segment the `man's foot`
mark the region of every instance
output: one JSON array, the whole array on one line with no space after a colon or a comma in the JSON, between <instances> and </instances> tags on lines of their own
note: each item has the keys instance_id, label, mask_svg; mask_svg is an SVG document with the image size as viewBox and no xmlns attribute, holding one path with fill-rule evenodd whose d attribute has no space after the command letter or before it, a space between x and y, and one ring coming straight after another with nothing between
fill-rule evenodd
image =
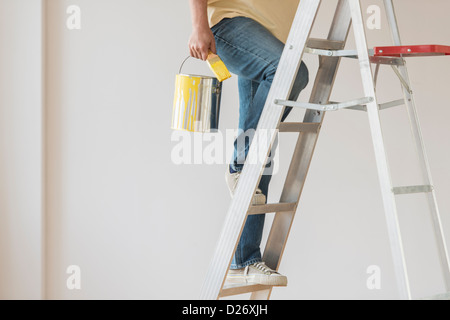
<instances>
[{"instance_id":1,"label":"man's foot","mask_svg":"<svg viewBox=\"0 0 450 320\"><path fill-rule=\"evenodd\" d=\"M231 173L229 167L227 166L225 177L231 196L233 197L240 175L240 172ZM262 193L261 189L257 188L252 200L252 205L264 205L266 202L266 196Z\"/></svg>"},{"instance_id":2,"label":"man's foot","mask_svg":"<svg viewBox=\"0 0 450 320\"><path fill-rule=\"evenodd\" d=\"M266 266L264 262L259 262L248 266L242 269L234 270L229 270L226 280L226 284L257 284L275 286L287 286L287 277L273 270Z\"/></svg>"}]
</instances>

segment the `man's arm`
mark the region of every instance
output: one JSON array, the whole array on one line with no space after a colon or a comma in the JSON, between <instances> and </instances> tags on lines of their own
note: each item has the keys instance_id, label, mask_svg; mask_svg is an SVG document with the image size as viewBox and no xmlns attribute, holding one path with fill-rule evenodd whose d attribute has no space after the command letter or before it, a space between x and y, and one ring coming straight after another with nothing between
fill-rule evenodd
<instances>
[{"instance_id":1,"label":"man's arm","mask_svg":"<svg viewBox=\"0 0 450 320\"><path fill-rule=\"evenodd\" d=\"M192 33L189 42L190 56L206 61L209 51L216 53L215 42L214 35L209 27L207 13L207 4L208 0L189 0L191 10L192 22Z\"/></svg>"}]
</instances>

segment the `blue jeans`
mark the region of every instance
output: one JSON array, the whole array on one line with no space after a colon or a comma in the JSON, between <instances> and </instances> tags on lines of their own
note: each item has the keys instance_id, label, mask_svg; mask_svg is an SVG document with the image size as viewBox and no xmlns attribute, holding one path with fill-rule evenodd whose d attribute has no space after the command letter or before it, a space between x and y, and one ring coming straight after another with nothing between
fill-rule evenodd
<instances>
[{"instance_id":1,"label":"blue jeans","mask_svg":"<svg viewBox=\"0 0 450 320\"><path fill-rule=\"evenodd\" d=\"M211 28L215 37L217 52L230 71L238 76L238 85L240 106L239 107L239 125L238 136L234 144L235 150L229 167L233 171L241 172L252 139L245 139L245 143L237 143L239 137L251 129L255 130L262 112L285 45L275 37L263 26L251 19L245 17L225 18ZM256 262L261 262L261 254L260 245L264 226L265 214L259 215L249 215L245 225L231 265L231 269L240 269ZM291 92L290 100L297 100L300 93L308 83L308 71L306 65L302 62ZM264 195L268 196L268 189L271 178L271 174L266 174L261 177L259 187ZM292 108L286 108L281 121L287 117Z\"/></svg>"}]
</instances>

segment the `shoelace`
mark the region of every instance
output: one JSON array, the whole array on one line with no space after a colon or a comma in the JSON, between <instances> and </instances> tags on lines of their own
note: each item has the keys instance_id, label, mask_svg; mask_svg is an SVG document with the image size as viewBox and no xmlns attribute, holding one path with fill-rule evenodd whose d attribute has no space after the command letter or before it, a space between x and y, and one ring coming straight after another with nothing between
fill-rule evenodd
<instances>
[{"instance_id":1,"label":"shoelace","mask_svg":"<svg viewBox=\"0 0 450 320\"><path fill-rule=\"evenodd\" d=\"M249 267L251 266L261 271L265 274L268 275L273 274L277 274L279 273L275 271L266 266L264 262L259 262L245 267L244 273L244 277L248 275Z\"/></svg>"}]
</instances>

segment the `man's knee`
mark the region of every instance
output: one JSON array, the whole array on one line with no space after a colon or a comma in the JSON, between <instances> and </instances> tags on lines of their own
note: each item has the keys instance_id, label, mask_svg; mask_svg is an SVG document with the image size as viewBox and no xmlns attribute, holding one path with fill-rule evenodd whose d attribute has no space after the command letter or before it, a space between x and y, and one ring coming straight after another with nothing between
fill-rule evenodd
<instances>
[{"instance_id":1,"label":"man's knee","mask_svg":"<svg viewBox=\"0 0 450 320\"><path fill-rule=\"evenodd\" d=\"M272 83L274 79L278 66L278 64L279 60L274 63L270 64L266 69L264 75L264 80L269 82Z\"/></svg>"}]
</instances>

